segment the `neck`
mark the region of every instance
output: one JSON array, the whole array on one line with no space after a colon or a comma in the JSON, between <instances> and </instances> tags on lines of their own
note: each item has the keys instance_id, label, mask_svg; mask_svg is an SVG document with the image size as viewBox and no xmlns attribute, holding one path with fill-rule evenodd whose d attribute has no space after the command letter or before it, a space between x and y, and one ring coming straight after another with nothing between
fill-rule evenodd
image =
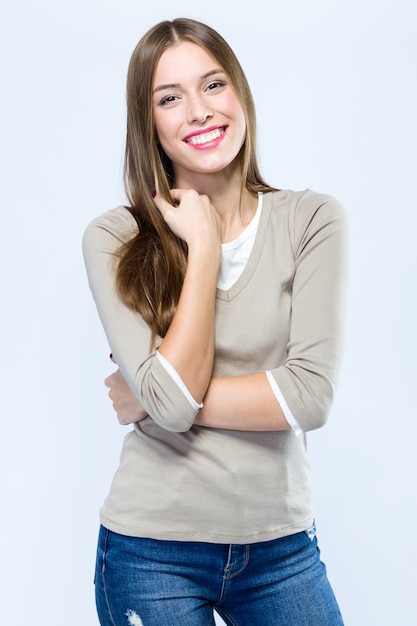
<instances>
[{"instance_id":1,"label":"neck","mask_svg":"<svg viewBox=\"0 0 417 626\"><path fill-rule=\"evenodd\" d=\"M222 225L222 239L223 243L236 239L246 227L252 219L256 211L258 200L256 195L252 195L245 187L242 190L242 181L240 173L224 170L213 174L193 174L192 179L187 180L183 178L176 181L176 185L180 188L188 189L191 188L196 190L200 194L207 195L215 208L221 219Z\"/></svg>"}]
</instances>

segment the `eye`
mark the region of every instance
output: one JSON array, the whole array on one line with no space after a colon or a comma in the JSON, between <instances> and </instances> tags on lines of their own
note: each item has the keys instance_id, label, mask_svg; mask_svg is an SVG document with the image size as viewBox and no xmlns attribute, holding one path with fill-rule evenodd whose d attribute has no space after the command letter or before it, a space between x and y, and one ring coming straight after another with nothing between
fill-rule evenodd
<instances>
[{"instance_id":1,"label":"eye","mask_svg":"<svg viewBox=\"0 0 417 626\"><path fill-rule=\"evenodd\" d=\"M226 86L227 83L224 81L219 80L209 83L208 85L206 89L208 90L206 91L212 91L219 90Z\"/></svg>"},{"instance_id":2,"label":"eye","mask_svg":"<svg viewBox=\"0 0 417 626\"><path fill-rule=\"evenodd\" d=\"M163 106L174 103L178 98L179 97L172 95L168 95L170 96L166 96L159 101L159 106Z\"/></svg>"}]
</instances>

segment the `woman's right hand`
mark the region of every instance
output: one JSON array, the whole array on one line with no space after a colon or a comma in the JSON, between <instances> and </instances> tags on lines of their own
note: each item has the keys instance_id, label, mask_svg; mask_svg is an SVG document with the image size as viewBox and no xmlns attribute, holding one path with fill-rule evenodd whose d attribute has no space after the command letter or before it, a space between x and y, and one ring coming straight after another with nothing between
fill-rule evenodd
<instances>
[{"instance_id":1,"label":"woman's right hand","mask_svg":"<svg viewBox=\"0 0 417 626\"><path fill-rule=\"evenodd\" d=\"M149 415L135 396L121 373L118 369L104 380L105 384L109 389L108 396L112 400L113 406L120 424L125 425L139 422ZM115 360L111 357L113 361Z\"/></svg>"},{"instance_id":2,"label":"woman's right hand","mask_svg":"<svg viewBox=\"0 0 417 626\"><path fill-rule=\"evenodd\" d=\"M195 247L202 251L206 247L217 250L219 260L221 253L221 220L208 196L200 194L194 190L172 189L170 193L174 204L168 202L157 194L154 199L155 204L169 227L175 234L187 243L189 249Z\"/></svg>"}]
</instances>

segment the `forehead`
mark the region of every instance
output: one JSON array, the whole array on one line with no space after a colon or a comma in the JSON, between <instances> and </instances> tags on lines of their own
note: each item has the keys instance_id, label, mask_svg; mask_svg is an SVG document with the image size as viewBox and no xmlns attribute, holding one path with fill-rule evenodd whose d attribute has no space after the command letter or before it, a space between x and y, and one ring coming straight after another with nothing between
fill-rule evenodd
<instances>
[{"instance_id":1,"label":"forehead","mask_svg":"<svg viewBox=\"0 0 417 626\"><path fill-rule=\"evenodd\" d=\"M199 45L192 42L184 41L177 44L171 45L164 51L160 58L155 71L154 84L169 82L170 83L181 83L185 80L195 77L200 77L205 73L214 69L222 69L221 67L211 55Z\"/></svg>"}]
</instances>

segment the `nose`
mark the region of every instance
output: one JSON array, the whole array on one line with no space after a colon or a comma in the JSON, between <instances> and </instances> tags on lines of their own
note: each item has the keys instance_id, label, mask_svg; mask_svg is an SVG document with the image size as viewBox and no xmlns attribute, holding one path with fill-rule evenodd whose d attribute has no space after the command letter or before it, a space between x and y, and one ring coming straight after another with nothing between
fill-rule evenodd
<instances>
[{"instance_id":1,"label":"nose","mask_svg":"<svg viewBox=\"0 0 417 626\"><path fill-rule=\"evenodd\" d=\"M213 113L211 109L208 105L205 99L201 97L194 97L190 103L188 115L188 119L189 123L197 123L202 124L206 122L206 120L212 117Z\"/></svg>"}]
</instances>

